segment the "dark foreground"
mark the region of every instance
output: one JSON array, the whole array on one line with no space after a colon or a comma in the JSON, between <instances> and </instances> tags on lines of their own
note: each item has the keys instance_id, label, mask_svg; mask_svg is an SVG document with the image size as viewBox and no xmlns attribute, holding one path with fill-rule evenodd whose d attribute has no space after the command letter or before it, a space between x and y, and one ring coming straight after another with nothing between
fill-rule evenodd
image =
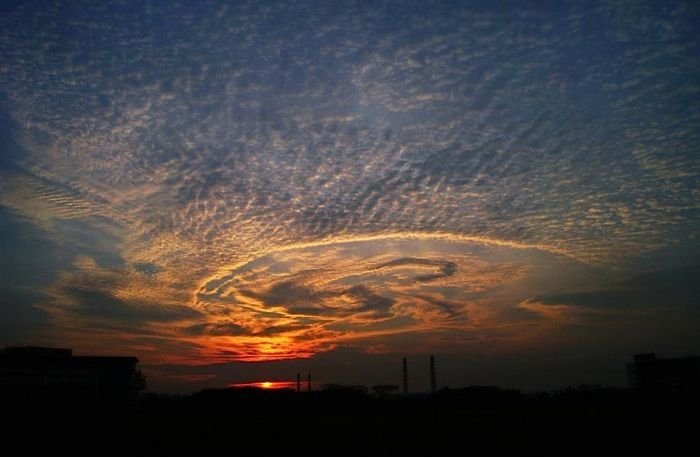
<instances>
[{"instance_id":1,"label":"dark foreground","mask_svg":"<svg viewBox=\"0 0 700 457\"><path fill-rule=\"evenodd\" d=\"M295 453L320 448L335 453L351 447L366 449L419 446L470 450L475 446L493 449L523 449L575 453L583 449L603 451L654 448L671 452L696 439L700 401L697 393L646 393L620 389L584 388L532 395L489 387L472 387L458 390L443 390L431 396L372 396L352 389L304 393L250 389L207 390L189 396L173 397L147 394L128 405L101 404L75 399L24 398L4 404L4 443L20 440L25 450L50 444L56 448L112 450L137 447L167 449L218 447L236 453L245 449L265 450L283 448Z\"/></svg>"}]
</instances>

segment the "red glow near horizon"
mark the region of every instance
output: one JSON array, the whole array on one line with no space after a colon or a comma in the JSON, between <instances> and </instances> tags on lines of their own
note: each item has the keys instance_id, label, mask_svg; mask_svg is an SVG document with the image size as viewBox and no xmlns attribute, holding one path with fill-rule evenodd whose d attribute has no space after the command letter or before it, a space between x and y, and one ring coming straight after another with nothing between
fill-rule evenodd
<instances>
[{"instance_id":1,"label":"red glow near horizon","mask_svg":"<svg viewBox=\"0 0 700 457\"><path fill-rule=\"evenodd\" d=\"M295 389L297 384L293 381L257 381L259 382L237 383L232 383L227 387L238 388L257 388L266 390L289 389Z\"/></svg>"}]
</instances>

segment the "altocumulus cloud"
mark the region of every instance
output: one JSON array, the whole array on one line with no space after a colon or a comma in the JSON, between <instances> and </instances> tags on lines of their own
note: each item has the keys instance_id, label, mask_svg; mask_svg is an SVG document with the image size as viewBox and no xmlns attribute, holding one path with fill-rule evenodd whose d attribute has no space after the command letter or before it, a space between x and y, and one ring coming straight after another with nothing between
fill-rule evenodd
<instances>
[{"instance_id":1,"label":"altocumulus cloud","mask_svg":"<svg viewBox=\"0 0 700 457\"><path fill-rule=\"evenodd\" d=\"M623 282L613 291L595 292L600 269L618 272L636 258L671 245L698 244L700 116L698 10L691 1L650 9L642 2L563 3L561 7L495 8L488 5L451 5L435 2L361 4L352 2L206 2L196 5L147 2L125 8L118 3L29 1L5 4L0 16L2 159L0 166L0 200L10 224L30 223L57 243L75 246L67 261L57 263L35 304L50 317L50 336L57 341L98 323L127 350L145 350L153 359L177 346L189 361L204 357L214 361L302 357L367 339L391 347L390 339L407 332L440 333L431 342L446 348L481 340L501 341L506 347L544 321L564 323L551 304L579 306L615 301L644 306L659 297ZM525 301L551 307L549 314L520 307ZM566 294L576 283L589 281L584 294ZM681 305L695 299L693 293L676 297Z\"/></svg>"}]
</instances>

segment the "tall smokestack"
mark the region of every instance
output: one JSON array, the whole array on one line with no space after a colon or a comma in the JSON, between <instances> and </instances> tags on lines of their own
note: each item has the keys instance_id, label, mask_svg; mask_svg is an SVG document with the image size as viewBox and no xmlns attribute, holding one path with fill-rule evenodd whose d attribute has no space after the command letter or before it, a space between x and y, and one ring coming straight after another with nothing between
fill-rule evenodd
<instances>
[{"instance_id":1,"label":"tall smokestack","mask_svg":"<svg viewBox=\"0 0 700 457\"><path fill-rule=\"evenodd\" d=\"M436 376L435 363L435 359L433 355L431 355L430 358L430 373L431 389L431 393L435 393L436 391Z\"/></svg>"},{"instance_id":2,"label":"tall smokestack","mask_svg":"<svg viewBox=\"0 0 700 457\"><path fill-rule=\"evenodd\" d=\"M307 391L310 392L311 392L311 374L308 374L307 381Z\"/></svg>"},{"instance_id":3,"label":"tall smokestack","mask_svg":"<svg viewBox=\"0 0 700 457\"><path fill-rule=\"evenodd\" d=\"M297 380L296 389L297 393L299 393L301 388L301 382L300 373L297 373Z\"/></svg>"},{"instance_id":4,"label":"tall smokestack","mask_svg":"<svg viewBox=\"0 0 700 457\"><path fill-rule=\"evenodd\" d=\"M408 395L408 378L407 363L407 359L403 357L403 391L404 395Z\"/></svg>"}]
</instances>

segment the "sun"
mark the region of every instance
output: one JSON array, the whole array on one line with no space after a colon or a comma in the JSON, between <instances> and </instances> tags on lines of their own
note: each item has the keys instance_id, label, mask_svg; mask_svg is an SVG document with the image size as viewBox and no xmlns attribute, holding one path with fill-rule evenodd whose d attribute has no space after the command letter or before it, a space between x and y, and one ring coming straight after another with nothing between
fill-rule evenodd
<instances>
[{"instance_id":1,"label":"sun","mask_svg":"<svg viewBox=\"0 0 700 457\"><path fill-rule=\"evenodd\" d=\"M255 388L267 390L292 389L296 388L296 382L292 381L255 381L253 382L235 383L229 384L228 388L229 387L234 388Z\"/></svg>"}]
</instances>

